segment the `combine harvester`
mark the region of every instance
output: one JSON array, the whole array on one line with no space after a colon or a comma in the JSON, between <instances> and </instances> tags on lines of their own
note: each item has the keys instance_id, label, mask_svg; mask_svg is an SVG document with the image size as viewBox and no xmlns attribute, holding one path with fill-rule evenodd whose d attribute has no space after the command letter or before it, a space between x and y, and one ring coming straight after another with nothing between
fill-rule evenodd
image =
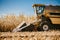
<instances>
[{"instance_id":1,"label":"combine harvester","mask_svg":"<svg viewBox=\"0 0 60 40\"><path fill-rule=\"evenodd\" d=\"M56 27L52 26L55 25L59 25L60 28L60 6L56 5L58 6L48 5L38 4L34 4L33 6L36 16L36 20L33 22L29 24L25 24L27 23L23 21L19 26L14 29L13 29L12 33L13 32L26 31L35 31L33 30L37 31L35 30L39 31L41 30L46 31Z\"/></svg>"}]
</instances>

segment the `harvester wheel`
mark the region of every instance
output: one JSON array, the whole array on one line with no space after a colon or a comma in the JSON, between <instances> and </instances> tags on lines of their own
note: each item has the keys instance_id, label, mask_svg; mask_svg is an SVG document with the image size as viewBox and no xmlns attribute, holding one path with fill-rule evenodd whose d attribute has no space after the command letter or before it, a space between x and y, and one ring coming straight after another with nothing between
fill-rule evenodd
<instances>
[{"instance_id":1,"label":"harvester wheel","mask_svg":"<svg viewBox=\"0 0 60 40\"><path fill-rule=\"evenodd\" d=\"M38 28L37 30L40 31L48 31L50 29L51 25L48 23L42 23Z\"/></svg>"},{"instance_id":2,"label":"harvester wheel","mask_svg":"<svg viewBox=\"0 0 60 40\"><path fill-rule=\"evenodd\" d=\"M41 30L46 31L48 31L50 28L50 24L48 23L42 23L41 26Z\"/></svg>"}]
</instances>

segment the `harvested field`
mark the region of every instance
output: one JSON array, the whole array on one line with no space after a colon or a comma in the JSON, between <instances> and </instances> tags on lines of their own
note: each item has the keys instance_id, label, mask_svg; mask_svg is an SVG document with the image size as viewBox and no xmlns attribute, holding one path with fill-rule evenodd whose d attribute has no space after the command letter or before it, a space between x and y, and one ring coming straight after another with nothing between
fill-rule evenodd
<instances>
[{"instance_id":1,"label":"harvested field","mask_svg":"<svg viewBox=\"0 0 60 40\"><path fill-rule=\"evenodd\" d=\"M13 32L15 33L11 32L0 32L0 40L60 40L60 31L43 31L45 32L42 31L40 32Z\"/></svg>"}]
</instances>

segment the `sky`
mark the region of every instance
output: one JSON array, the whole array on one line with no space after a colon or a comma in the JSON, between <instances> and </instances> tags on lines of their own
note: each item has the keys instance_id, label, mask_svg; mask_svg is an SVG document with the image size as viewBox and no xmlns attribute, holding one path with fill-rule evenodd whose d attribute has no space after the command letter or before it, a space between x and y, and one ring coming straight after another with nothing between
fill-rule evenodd
<instances>
[{"instance_id":1,"label":"sky","mask_svg":"<svg viewBox=\"0 0 60 40\"><path fill-rule=\"evenodd\" d=\"M34 4L41 4L50 5L48 4L53 5L60 5L60 0L0 0L0 15L11 14L20 15L21 14L28 15L26 16L34 15L34 10L32 6Z\"/></svg>"}]
</instances>

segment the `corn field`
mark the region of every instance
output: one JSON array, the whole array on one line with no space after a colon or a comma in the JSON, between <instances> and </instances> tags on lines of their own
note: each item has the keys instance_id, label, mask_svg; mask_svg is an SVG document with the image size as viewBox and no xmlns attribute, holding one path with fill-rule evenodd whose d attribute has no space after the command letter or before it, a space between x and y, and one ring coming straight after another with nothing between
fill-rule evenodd
<instances>
[{"instance_id":1,"label":"corn field","mask_svg":"<svg viewBox=\"0 0 60 40\"><path fill-rule=\"evenodd\" d=\"M34 21L36 17L35 16L31 16L19 15L20 16L12 15L8 15L0 17L0 40L60 40L60 31L59 30L55 31L57 30L44 31L37 32L39 31L33 32L9 32L11 31L21 23L23 22L21 21L25 21L26 23L30 23Z\"/></svg>"},{"instance_id":2,"label":"corn field","mask_svg":"<svg viewBox=\"0 0 60 40\"><path fill-rule=\"evenodd\" d=\"M16 27L23 21L26 21L24 22L29 23L33 21L34 19L35 21L35 17L33 16L28 16L28 17L22 14L22 15L17 16L15 15L6 15L1 17L0 20L0 31L2 32L3 31L4 32L11 31Z\"/></svg>"}]
</instances>

